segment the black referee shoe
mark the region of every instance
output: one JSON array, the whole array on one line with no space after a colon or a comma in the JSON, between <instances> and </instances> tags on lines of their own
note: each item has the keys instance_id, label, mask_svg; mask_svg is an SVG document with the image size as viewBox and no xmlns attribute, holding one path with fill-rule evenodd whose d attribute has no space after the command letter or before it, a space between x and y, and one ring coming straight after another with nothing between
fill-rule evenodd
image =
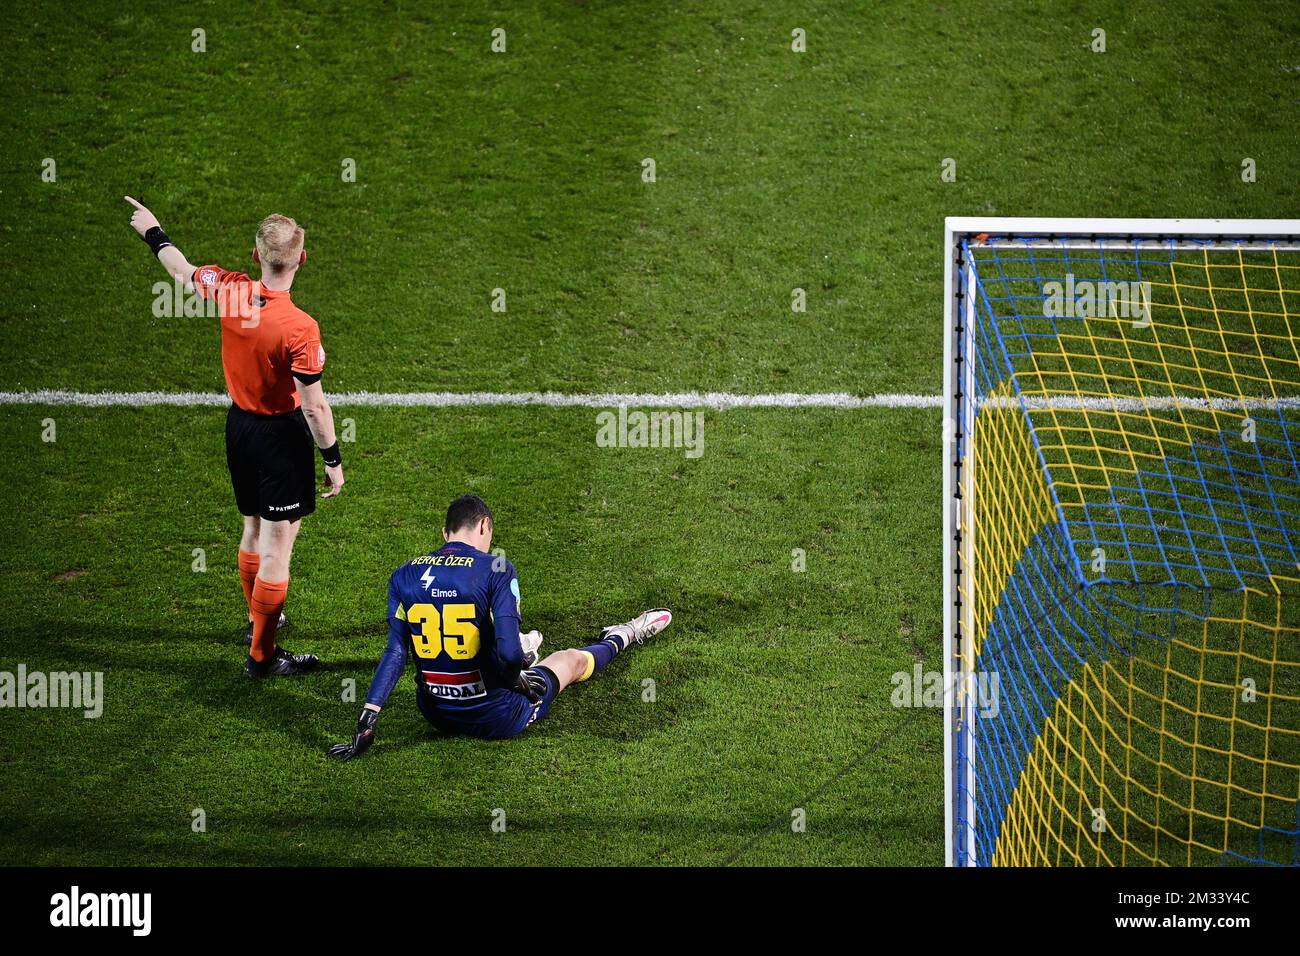
<instances>
[{"instance_id":1,"label":"black referee shoe","mask_svg":"<svg viewBox=\"0 0 1300 956\"><path fill-rule=\"evenodd\" d=\"M258 662L250 657L245 660L244 674L251 678L260 678L272 676L293 676L313 670L321 663L316 656L308 654L294 654L282 647L277 647L275 654L269 661Z\"/></svg>"},{"instance_id":2,"label":"black referee shoe","mask_svg":"<svg viewBox=\"0 0 1300 956\"><path fill-rule=\"evenodd\" d=\"M277 626L277 634L290 628L291 626L283 612L281 612ZM251 645L253 633L253 622L249 621L247 625L244 642L247 645Z\"/></svg>"}]
</instances>

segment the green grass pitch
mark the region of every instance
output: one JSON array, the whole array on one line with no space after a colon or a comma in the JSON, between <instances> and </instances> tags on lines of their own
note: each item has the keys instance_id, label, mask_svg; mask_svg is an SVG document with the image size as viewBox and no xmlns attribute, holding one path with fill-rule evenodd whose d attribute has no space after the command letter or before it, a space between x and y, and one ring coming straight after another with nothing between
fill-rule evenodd
<instances>
[{"instance_id":1,"label":"green grass pitch","mask_svg":"<svg viewBox=\"0 0 1300 956\"><path fill-rule=\"evenodd\" d=\"M0 389L221 391L218 333L213 322L151 315L158 269L129 229L124 193L143 199L191 261L244 266L257 220L279 210L307 225L309 257L293 295L323 326L329 391L939 392L942 348L942 220L945 215L1293 217L1300 213L1300 16L1292 3L1056 4L647 3L415 4L176 5L42 4L0 28L4 111L0 111ZM0 710L0 864L940 864L943 852L941 711L891 707L892 673L941 667L940 413L935 409L705 411L705 452L597 448L594 409L335 409L355 423L344 494L306 522L295 556L286 645L320 653L327 668L305 679L251 685L239 675L242 604L234 569L238 522L225 475L220 409L68 408L0 405L0 496L7 522L0 554L0 669L104 671L105 713L95 721L64 710ZM548 718L512 742L487 744L437 737L416 713L409 671L381 718L378 745L360 762L335 766L323 751L350 732L358 706L341 700L348 679L362 695L384 642L385 580L395 565L434 545L447 500L470 489L498 511L499 543L520 569L525 625L543 630L550 649L584 643L596 628L662 602L677 613L669 631L561 697ZM1107 30L1107 52L1089 50L1095 27ZM807 31L807 53L791 52L793 29ZM790 311L795 287L807 290L807 312ZM506 53L490 51L495 27L506 30ZM940 180L944 159L956 159L957 181ZM1256 161L1257 182L1241 181L1243 159Z\"/></svg>"}]
</instances>

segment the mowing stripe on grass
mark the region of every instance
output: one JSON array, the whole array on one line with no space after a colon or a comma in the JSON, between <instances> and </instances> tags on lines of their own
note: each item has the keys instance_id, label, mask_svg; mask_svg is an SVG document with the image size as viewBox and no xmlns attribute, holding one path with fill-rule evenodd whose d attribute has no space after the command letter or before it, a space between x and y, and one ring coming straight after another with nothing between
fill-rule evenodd
<instances>
[{"instance_id":1,"label":"mowing stripe on grass","mask_svg":"<svg viewBox=\"0 0 1300 956\"><path fill-rule=\"evenodd\" d=\"M941 408L942 395L888 394L857 396L846 393L788 393L744 394L721 392L647 393L475 392L417 392L389 393L361 391L329 394L332 405L346 406L433 408L471 406L491 407L524 406L607 408L621 405L657 408L701 407L722 410L733 408ZM1022 402L1029 410L1069 410L1138 412L1146 410L1219 410L1300 408L1300 397L1251 398L1145 397L1026 396L985 399L994 406L1015 407ZM32 391L0 392L0 405L75 406L93 407L226 406L230 400L225 394L212 392L82 392L66 390L36 390Z\"/></svg>"}]
</instances>

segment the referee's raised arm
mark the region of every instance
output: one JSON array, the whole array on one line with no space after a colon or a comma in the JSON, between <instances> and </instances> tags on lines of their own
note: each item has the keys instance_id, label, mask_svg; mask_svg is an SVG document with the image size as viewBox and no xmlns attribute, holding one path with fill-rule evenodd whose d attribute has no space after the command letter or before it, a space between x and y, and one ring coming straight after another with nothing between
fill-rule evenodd
<instances>
[{"instance_id":1,"label":"referee's raised arm","mask_svg":"<svg viewBox=\"0 0 1300 956\"><path fill-rule=\"evenodd\" d=\"M162 265L175 280L186 285L188 291L191 287L191 279L194 273L194 268L161 228L159 221L151 211L132 197L126 195L125 200L135 208L131 218L131 224L141 238L146 243Z\"/></svg>"}]
</instances>

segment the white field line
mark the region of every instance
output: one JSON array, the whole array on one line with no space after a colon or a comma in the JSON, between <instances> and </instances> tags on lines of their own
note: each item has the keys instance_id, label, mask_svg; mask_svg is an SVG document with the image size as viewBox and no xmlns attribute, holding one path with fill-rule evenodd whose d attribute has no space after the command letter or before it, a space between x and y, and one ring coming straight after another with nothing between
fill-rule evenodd
<instances>
[{"instance_id":1,"label":"white field line","mask_svg":"<svg viewBox=\"0 0 1300 956\"><path fill-rule=\"evenodd\" d=\"M648 393L470 392L344 392L329 395L331 403L338 406L403 407L411 408L535 406L607 409L622 405L643 408L828 408L852 410L866 408L941 408L942 395L888 394L857 396L846 393L787 393L745 394L721 392ZM1136 412L1173 409L1228 411L1248 409L1300 408L1300 396L1272 398L1256 397L1131 397L1028 396L985 399L980 405L1008 408L1019 407L1021 400L1029 410ZM73 406L93 407L228 406L229 398L221 392L86 392L63 390L0 392L0 405Z\"/></svg>"},{"instance_id":2,"label":"white field line","mask_svg":"<svg viewBox=\"0 0 1300 956\"><path fill-rule=\"evenodd\" d=\"M1141 397L1027 396L1020 398L1006 396L981 400L981 407L1019 408L1022 400L1027 410L1138 412L1157 410L1230 411L1257 409L1300 408L1300 397L1293 396L1273 398L1257 397L1228 397L1224 396L1209 398L1189 396Z\"/></svg>"},{"instance_id":3,"label":"white field line","mask_svg":"<svg viewBox=\"0 0 1300 956\"><path fill-rule=\"evenodd\" d=\"M428 408L474 406L526 406L612 408L621 405L644 408L700 407L718 409L761 407L785 408L816 407L848 409L879 407L888 408L936 408L942 405L942 395L889 394L863 397L842 393L799 393L743 394L721 392L651 393L467 392L424 392L404 393L346 392L329 394L330 403L337 406L359 406ZM0 392L0 405L52 405L102 407L197 406L227 406L231 400L223 393L169 392L83 392L60 390Z\"/></svg>"}]
</instances>

